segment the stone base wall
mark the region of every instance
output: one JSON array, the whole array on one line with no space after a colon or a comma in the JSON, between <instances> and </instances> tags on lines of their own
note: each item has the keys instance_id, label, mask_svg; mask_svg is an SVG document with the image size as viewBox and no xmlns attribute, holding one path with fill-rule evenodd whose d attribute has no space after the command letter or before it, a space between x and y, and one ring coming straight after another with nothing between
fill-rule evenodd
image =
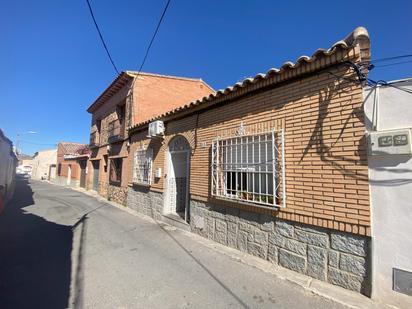
<instances>
[{"instance_id":1,"label":"stone base wall","mask_svg":"<svg viewBox=\"0 0 412 309\"><path fill-rule=\"evenodd\" d=\"M108 190L109 184L107 182L103 182L99 181L98 184L98 191L99 195L105 198L108 198Z\"/></svg>"},{"instance_id":2,"label":"stone base wall","mask_svg":"<svg viewBox=\"0 0 412 309\"><path fill-rule=\"evenodd\" d=\"M107 195L107 199L110 201L113 201L120 204L125 205L126 205L127 197L127 188L119 186L114 186L109 184L108 187Z\"/></svg>"},{"instance_id":3,"label":"stone base wall","mask_svg":"<svg viewBox=\"0 0 412 309\"><path fill-rule=\"evenodd\" d=\"M261 214L244 211L237 208L225 207L197 201L191 199L190 206L191 219L190 224L191 231L199 235L281 266L329 283L370 296L371 285L370 280L370 253L369 248L370 238L361 236L287 221ZM143 187L134 187L128 189L127 200L127 206L138 212L159 220L163 211L163 194L151 191Z\"/></svg>"},{"instance_id":4,"label":"stone base wall","mask_svg":"<svg viewBox=\"0 0 412 309\"><path fill-rule=\"evenodd\" d=\"M127 196L127 207L128 207L138 212L151 217L159 221L162 216L163 210L163 194L157 192L151 191L143 187L135 186L136 187L129 188Z\"/></svg>"},{"instance_id":5,"label":"stone base wall","mask_svg":"<svg viewBox=\"0 0 412 309\"><path fill-rule=\"evenodd\" d=\"M191 230L195 233L217 242L272 262L281 266L317 279L368 295L370 295L370 258L369 247L370 239L352 234L300 224L282 220L261 214L247 212L236 208L222 207L191 200Z\"/></svg>"}]
</instances>

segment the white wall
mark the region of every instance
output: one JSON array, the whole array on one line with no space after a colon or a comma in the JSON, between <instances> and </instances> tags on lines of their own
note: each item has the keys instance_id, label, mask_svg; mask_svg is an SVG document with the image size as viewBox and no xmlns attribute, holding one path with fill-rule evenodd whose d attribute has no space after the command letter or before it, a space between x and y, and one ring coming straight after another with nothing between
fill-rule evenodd
<instances>
[{"instance_id":1,"label":"white wall","mask_svg":"<svg viewBox=\"0 0 412 309\"><path fill-rule=\"evenodd\" d=\"M393 291L393 268L397 268L412 272L412 157L408 155L387 155L383 156L368 156L370 184L372 233L372 297L386 303L405 308L412 308L412 296ZM378 91L365 90L365 102L366 124L367 130L371 131L375 128L379 131L406 128L412 128L412 94L403 91L389 86L380 87ZM412 90L412 80L394 83L395 86ZM378 97L378 104L374 104L375 98L376 93Z\"/></svg>"},{"instance_id":2,"label":"white wall","mask_svg":"<svg viewBox=\"0 0 412 309\"><path fill-rule=\"evenodd\" d=\"M7 188L7 192L2 192L7 194L7 196L2 198L10 199L14 189L15 162L14 158L11 154L12 149L10 144L0 136L0 184L5 188ZM1 211L3 209L0 209L0 213Z\"/></svg>"},{"instance_id":3,"label":"white wall","mask_svg":"<svg viewBox=\"0 0 412 309\"><path fill-rule=\"evenodd\" d=\"M51 149L53 150L49 150L39 151L37 154L33 159L32 165L33 167L32 174L32 178L37 179L41 179L43 175L48 180L50 165L55 164L56 166L57 162L57 149Z\"/></svg>"}]
</instances>

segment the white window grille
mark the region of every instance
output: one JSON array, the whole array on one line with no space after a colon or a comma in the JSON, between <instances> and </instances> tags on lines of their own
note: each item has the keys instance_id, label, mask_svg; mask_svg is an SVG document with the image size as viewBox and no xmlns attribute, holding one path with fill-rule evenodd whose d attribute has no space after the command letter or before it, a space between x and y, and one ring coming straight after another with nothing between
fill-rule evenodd
<instances>
[{"instance_id":1,"label":"white window grille","mask_svg":"<svg viewBox=\"0 0 412 309\"><path fill-rule=\"evenodd\" d=\"M146 149L142 149L136 150L134 154L133 175L133 183L148 185L151 185L152 175L153 148L148 148Z\"/></svg>"},{"instance_id":2,"label":"white window grille","mask_svg":"<svg viewBox=\"0 0 412 309\"><path fill-rule=\"evenodd\" d=\"M273 130L269 132L219 139L214 140L212 145L211 188L211 195L218 197L243 201L257 204L268 207L284 207L285 203L284 146L284 135L283 130Z\"/></svg>"}]
</instances>

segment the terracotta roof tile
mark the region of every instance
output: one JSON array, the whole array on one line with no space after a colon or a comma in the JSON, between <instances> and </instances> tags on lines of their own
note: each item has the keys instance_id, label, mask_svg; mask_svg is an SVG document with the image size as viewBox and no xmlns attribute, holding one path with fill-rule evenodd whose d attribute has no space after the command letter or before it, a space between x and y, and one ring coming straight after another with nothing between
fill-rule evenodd
<instances>
[{"instance_id":1,"label":"terracotta roof tile","mask_svg":"<svg viewBox=\"0 0 412 309\"><path fill-rule=\"evenodd\" d=\"M297 59L295 63L288 61L284 63L279 69L275 68L271 68L265 73L260 73L253 77L244 80L224 89L221 89L207 96L190 102L184 105L161 114L139 123L130 128L131 131L152 121L184 111L204 103L208 103L213 104L213 101L219 98L230 95L240 89L263 80L268 79L274 76L283 74L298 68L304 64L313 62L324 56L330 56L334 54L339 50L346 50L354 47L358 44L360 44L360 51L366 60L370 58L369 51L370 45L369 36L367 30L362 27L358 27L346 37L332 45L329 49L318 49L310 56L303 55Z\"/></svg>"}]
</instances>

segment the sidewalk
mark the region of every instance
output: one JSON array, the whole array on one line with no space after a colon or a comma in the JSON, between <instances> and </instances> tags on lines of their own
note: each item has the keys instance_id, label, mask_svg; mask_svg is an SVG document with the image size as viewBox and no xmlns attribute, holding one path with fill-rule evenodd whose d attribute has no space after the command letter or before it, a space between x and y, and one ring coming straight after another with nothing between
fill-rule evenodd
<instances>
[{"instance_id":1,"label":"sidewalk","mask_svg":"<svg viewBox=\"0 0 412 309\"><path fill-rule=\"evenodd\" d=\"M178 231L187 238L219 253L229 257L230 259L256 268L272 275L278 279L284 280L300 288L306 292L310 293L343 305L349 308L363 308L367 309L378 308L396 308L380 303L374 302L369 298L360 294L335 286L289 270L261 259L252 256L242 252L222 245L187 231L180 230ZM160 223L142 214L136 212L124 206L108 200L100 196L95 192L85 190L81 188L72 188L72 189L94 197L100 201L107 203L132 215L156 224L160 224L165 229L171 231L177 230L176 227L166 225L164 222Z\"/></svg>"}]
</instances>

